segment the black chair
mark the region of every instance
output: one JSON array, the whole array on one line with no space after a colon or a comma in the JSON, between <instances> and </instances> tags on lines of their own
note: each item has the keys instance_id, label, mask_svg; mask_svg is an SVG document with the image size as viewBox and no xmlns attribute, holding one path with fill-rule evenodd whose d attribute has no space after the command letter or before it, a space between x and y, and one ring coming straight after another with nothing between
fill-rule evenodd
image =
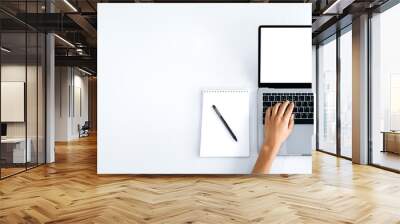
<instances>
[{"instance_id":1,"label":"black chair","mask_svg":"<svg viewBox=\"0 0 400 224\"><path fill-rule=\"evenodd\" d=\"M89 130L90 128L89 121L85 121L84 125L80 127L80 125L78 125L79 133L79 138L84 137L90 136L89 135Z\"/></svg>"}]
</instances>

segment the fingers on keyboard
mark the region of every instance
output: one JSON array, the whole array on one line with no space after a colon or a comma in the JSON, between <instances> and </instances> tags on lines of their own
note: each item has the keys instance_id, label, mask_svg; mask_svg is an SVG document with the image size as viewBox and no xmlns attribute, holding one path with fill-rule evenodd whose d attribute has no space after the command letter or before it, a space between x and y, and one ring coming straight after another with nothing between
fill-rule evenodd
<instances>
[{"instance_id":1,"label":"fingers on keyboard","mask_svg":"<svg viewBox=\"0 0 400 224\"><path fill-rule=\"evenodd\" d=\"M265 117L265 112L268 107L272 107L278 103L282 103L287 100L294 103L293 113L295 118L295 123L312 123L314 115L314 97L312 93L263 93L263 120Z\"/></svg>"}]
</instances>

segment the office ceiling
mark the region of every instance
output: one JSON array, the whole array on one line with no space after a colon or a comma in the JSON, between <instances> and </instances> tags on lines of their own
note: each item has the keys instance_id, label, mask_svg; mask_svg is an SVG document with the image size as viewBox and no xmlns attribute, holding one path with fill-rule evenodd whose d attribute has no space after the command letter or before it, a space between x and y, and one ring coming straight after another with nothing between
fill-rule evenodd
<instances>
[{"instance_id":1,"label":"office ceiling","mask_svg":"<svg viewBox=\"0 0 400 224\"><path fill-rule=\"evenodd\" d=\"M372 9L384 3L389 0L250 0L246 1L240 0L165 0L47 0L48 5L50 5L53 13L48 13L50 7L46 7L46 0L25 1L17 0L1 0L0 5L0 22L2 32L19 32L29 28L33 30L52 32L58 34L60 38L56 38L56 65L71 65L85 67L92 71L96 71L97 14L97 3L111 2L116 3L138 3L155 2L159 3L178 2L245 2L262 3L266 2L271 3L296 3L309 2L313 4L313 35L314 43L319 41L334 33L337 28L351 22L351 17L367 10ZM336 23L340 19L345 22Z\"/></svg>"},{"instance_id":2,"label":"office ceiling","mask_svg":"<svg viewBox=\"0 0 400 224\"><path fill-rule=\"evenodd\" d=\"M38 59L38 56L43 58L44 47L45 49L44 43L44 39L43 39L44 35L43 34L29 33L26 34L21 32L15 33L1 33L1 39L2 47L11 51L6 53L2 51L2 56L1 61L9 63L24 63L26 62L36 64ZM42 42L37 40L43 40ZM38 60L42 60L41 58Z\"/></svg>"}]
</instances>

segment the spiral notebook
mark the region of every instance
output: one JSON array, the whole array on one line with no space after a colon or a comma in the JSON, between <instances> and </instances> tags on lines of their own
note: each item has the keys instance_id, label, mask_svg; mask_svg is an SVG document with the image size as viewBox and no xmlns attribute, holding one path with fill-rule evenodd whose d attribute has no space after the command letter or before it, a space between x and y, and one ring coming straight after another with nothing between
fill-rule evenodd
<instances>
[{"instance_id":1,"label":"spiral notebook","mask_svg":"<svg viewBox=\"0 0 400 224\"><path fill-rule=\"evenodd\" d=\"M202 90L203 97L201 135L200 152L200 157L249 157L249 128L249 94L248 90ZM238 140L236 142L212 107L214 104Z\"/></svg>"}]
</instances>

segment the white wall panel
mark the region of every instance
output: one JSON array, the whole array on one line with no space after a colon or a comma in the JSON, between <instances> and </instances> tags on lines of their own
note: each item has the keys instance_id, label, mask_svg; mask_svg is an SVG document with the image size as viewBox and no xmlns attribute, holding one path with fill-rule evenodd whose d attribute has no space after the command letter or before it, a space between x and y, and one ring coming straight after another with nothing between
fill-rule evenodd
<instances>
[{"instance_id":1,"label":"white wall panel","mask_svg":"<svg viewBox=\"0 0 400 224\"><path fill-rule=\"evenodd\" d=\"M25 89L25 82L1 82L1 122L24 122L24 115L25 109L24 111Z\"/></svg>"}]
</instances>

